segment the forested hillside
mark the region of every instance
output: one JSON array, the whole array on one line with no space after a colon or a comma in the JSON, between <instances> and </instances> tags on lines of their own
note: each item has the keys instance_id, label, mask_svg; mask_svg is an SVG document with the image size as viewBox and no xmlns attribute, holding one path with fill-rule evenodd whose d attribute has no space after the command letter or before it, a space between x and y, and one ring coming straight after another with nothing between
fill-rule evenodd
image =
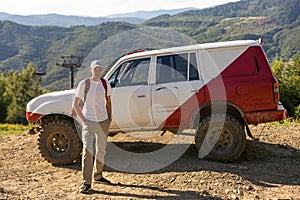
<instances>
[{"instance_id":1,"label":"forested hillside","mask_svg":"<svg viewBox=\"0 0 300 200\"><path fill-rule=\"evenodd\" d=\"M0 71L16 70L20 70L25 68L29 62L33 62L36 67L37 71L46 72L46 75L42 77L42 86L47 89L56 90L65 89L69 87L69 70L55 65L62 55L73 55L80 56L84 58L99 44L117 34L137 28L154 27L165 28L183 33L197 43L224 41L239 39L254 39L263 38L264 42L263 46L270 61L272 61L276 58L281 58L287 60L300 53L300 20L299 16L300 8L300 0L244 0L242 1L228 4L202 10L196 10L183 12L176 15L164 15L148 20L142 24L138 25L121 22L109 22L94 26L76 26L68 28L53 26L26 26L7 21L0 22ZM105 52L112 52L110 61L114 60L121 51L115 47L112 48L106 47ZM129 49L136 46L128 43L134 41L126 38L121 38L122 42ZM148 41L144 42L143 38L137 39L148 49L147 43L154 39L146 35ZM82 67L76 78L84 77L87 73L81 71L88 71ZM153 31L152 36L157 33Z\"/></svg>"},{"instance_id":2,"label":"forested hillside","mask_svg":"<svg viewBox=\"0 0 300 200\"><path fill-rule=\"evenodd\" d=\"M268 56L272 60L276 57L282 57L289 58L298 53L299 53L300 39L300 16L300 0L246 0L238 2L231 3L204 10L197 10L185 12L173 16L167 15L160 16L149 20L143 23L150 26L156 26L173 28L186 34L192 37L199 42L222 41L238 39L255 39L262 37L265 43L264 47Z\"/></svg>"},{"instance_id":3,"label":"forested hillside","mask_svg":"<svg viewBox=\"0 0 300 200\"><path fill-rule=\"evenodd\" d=\"M46 72L46 76L44 76L42 85L47 88L54 90L61 89L69 88L68 81L69 75L68 70L61 67L56 66L57 59L63 55L68 55L85 56L98 44L109 37L109 36L125 30L135 28L135 25L124 23L106 23L96 26L83 26L67 28L50 26L37 27L21 25L8 21L0 22L0 45L0 52L1 56L6 58L0 62L0 69L5 70L19 70L25 67L29 62L33 62L36 66L37 70L42 72ZM7 54L12 54L18 51L17 55L7 58ZM17 47L14 51L6 47Z\"/></svg>"}]
</instances>

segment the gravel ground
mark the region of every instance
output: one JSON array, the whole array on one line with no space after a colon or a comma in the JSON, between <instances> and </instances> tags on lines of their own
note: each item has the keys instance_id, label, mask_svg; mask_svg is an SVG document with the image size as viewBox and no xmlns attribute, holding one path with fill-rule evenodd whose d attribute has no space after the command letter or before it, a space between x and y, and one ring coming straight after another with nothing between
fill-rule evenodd
<instances>
[{"instance_id":1,"label":"gravel ground","mask_svg":"<svg viewBox=\"0 0 300 200\"><path fill-rule=\"evenodd\" d=\"M37 147L37 135L30 135L26 133L18 135L0 136L0 200L9 199L136 199L300 199L300 126L282 126L261 125L251 128L254 136L260 139L257 143L248 137L245 151L237 161L230 163L221 163L198 159L195 145L191 145L181 157L168 165L154 171L142 173L133 173L120 171L108 166L105 167L104 176L113 182L113 185L94 184L91 193L87 195L78 193L81 183L81 168L80 163L66 166L53 166L45 161L41 156ZM168 132L162 136L154 133L150 138L133 137L133 134L118 134L114 137L109 138L110 142L134 152L148 152L161 147L175 136Z\"/></svg>"}]
</instances>

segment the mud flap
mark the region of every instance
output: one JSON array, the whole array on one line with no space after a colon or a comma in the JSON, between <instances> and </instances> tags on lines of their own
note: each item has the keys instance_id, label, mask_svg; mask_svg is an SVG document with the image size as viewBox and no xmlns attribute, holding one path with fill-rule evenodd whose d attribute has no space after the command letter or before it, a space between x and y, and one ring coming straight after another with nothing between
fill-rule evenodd
<instances>
[{"instance_id":1,"label":"mud flap","mask_svg":"<svg viewBox=\"0 0 300 200\"><path fill-rule=\"evenodd\" d=\"M255 141L259 141L259 139L254 137L252 134L252 133L246 121L245 120L245 125L247 134L249 137Z\"/></svg>"}]
</instances>

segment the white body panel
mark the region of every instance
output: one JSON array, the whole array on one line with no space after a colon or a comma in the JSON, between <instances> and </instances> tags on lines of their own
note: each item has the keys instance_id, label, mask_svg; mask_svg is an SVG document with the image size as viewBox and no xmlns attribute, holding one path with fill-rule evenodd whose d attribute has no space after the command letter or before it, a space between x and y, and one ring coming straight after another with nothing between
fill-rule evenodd
<instances>
[{"instance_id":1,"label":"white body panel","mask_svg":"<svg viewBox=\"0 0 300 200\"><path fill-rule=\"evenodd\" d=\"M112 96L111 96L113 108L113 121L111 125L112 129L122 128L122 130L126 130L127 128L136 127L153 127L154 125L149 109L151 105L151 85L144 85L142 86L130 86L118 88L113 88Z\"/></svg>"},{"instance_id":2,"label":"white body panel","mask_svg":"<svg viewBox=\"0 0 300 200\"><path fill-rule=\"evenodd\" d=\"M189 99L207 83L211 80L216 77L230 64L236 59L250 46L258 46L259 44L254 41L235 41L231 42L226 42L202 44L196 45L159 50L149 51L137 53L122 57L110 70L104 77L108 80L117 68L123 63L132 59L143 58L151 58L151 66L149 69L149 77L147 85L143 85L120 87L112 88L112 94L113 120L111 126L111 131L121 131L152 130L157 128L176 110L185 102ZM198 70L201 75L200 80L164 83L160 84L156 84L156 79L155 75L156 71L155 65L156 61L156 56L163 55L177 54L187 52L196 52ZM27 112L43 115L54 113L59 113L71 116L72 104L74 94L74 90L66 90L42 95L30 101L27 106Z\"/></svg>"},{"instance_id":3,"label":"white body panel","mask_svg":"<svg viewBox=\"0 0 300 200\"><path fill-rule=\"evenodd\" d=\"M61 91L53 92L41 95L38 97L33 99L27 104L27 108L26 111L32 113L40 114L45 115L53 113L59 113L71 116L72 104L75 93L75 91L73 90L64 90L66 91Z\"/></svg>"}]
</instances>

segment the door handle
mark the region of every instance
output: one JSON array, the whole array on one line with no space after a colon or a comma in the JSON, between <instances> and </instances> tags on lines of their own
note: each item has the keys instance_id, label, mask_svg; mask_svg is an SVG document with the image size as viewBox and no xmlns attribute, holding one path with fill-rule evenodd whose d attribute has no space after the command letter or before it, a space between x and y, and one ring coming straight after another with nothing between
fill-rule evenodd
<instances>
[{"instance_id":1,"label":"door handle","mask_svg":"<svg viewBox=\"0 0 300 200\"><path fill-rule=\"evenodd\" d=\"M146 98L146 95L145 94L141 94L141 95L136 96L139 98Z\"/></svg>"},{"instance_id":2,"label":"door handle","mask_svg":"<svg viewBox=\"0 0 300 200\"><path fill-rule=\"evenodd\" d=\"M163 90L161 89L166 89L166 87L159 87L161 88L157 88L156 91Z\"/></svg>"}]
</instances>

